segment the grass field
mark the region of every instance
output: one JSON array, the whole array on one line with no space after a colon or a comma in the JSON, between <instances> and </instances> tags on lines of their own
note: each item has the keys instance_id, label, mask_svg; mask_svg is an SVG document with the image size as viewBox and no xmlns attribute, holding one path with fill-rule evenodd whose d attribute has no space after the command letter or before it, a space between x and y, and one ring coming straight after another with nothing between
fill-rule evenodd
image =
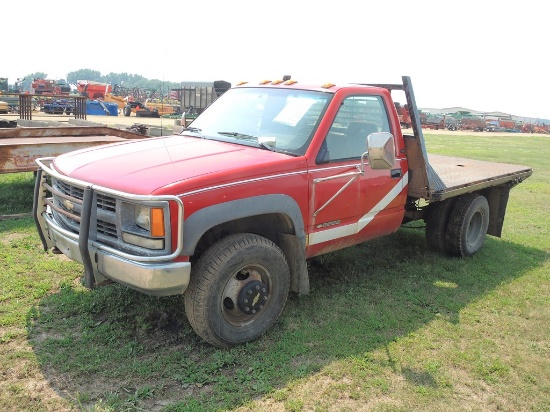
<instances>
[{"instance_id":1,"label":"grass field","mask_svg":"<svg viewBox=\"0 0 550 412\"><path fill-rule=\"evenodd\" d=\"M483 249L471 259L452 259L427 250L422 225L407 225L391 236L309 261L312 293L306 296L291 296L279 322L259 341L227 350L214 349L196 337L185 318L182 297L152 298L116 285L89 291L80 286L81 265L43 251L31 218L0 221L0 411L343 411L550 411L550 138L542 136L426 135L429 152L533 166L534 174L512 190L501 240L489 237ZM29 174L0 175L0 215L30 212L32 205L33 175Z\"/></svg>"}]
</instances>

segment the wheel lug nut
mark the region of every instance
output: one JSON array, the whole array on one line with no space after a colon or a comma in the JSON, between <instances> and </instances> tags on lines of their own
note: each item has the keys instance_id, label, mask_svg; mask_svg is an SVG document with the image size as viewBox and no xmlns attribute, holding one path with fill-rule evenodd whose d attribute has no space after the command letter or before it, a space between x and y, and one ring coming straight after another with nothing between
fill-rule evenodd
<instances>
[{"instance_id":1,"label":"wheel lug nut","mask_svg":"<svg viewBox=\"0 0 550 412\"><path fill-rule=\"evenodd\" d=\"M246 311L244 312L249 312L250 310L251 309L247 306L247 308L246 306L244 310Z\"/></svg>"},{"instance_id":2,"label":"wheel lug nut","mask_svg":"<svg viewBox=\"0 0 550 412\"><path fill-rule=\"evenodd\" d=\"M261 288L259 287L261 286L257 285L255 286L256 290L259 290Z\"/></svg>"},{"instance_id":3,"label":"wheel lug nut","mask_svg":"<svg viewBox=\"0 0 550 412\"><path fill-rule=\"evenodd\" d=\"M250 296L253 292L252 290L248 290L247 292Z\"/></svg>"},{"instance_id":4,"label":"wheel lug nut","mask_svg":"<svg viewBox=\"0 0 550 412\"><path fill-rule=\"evenodd\" d=\"M255 314L256 312L255 308L254 310L253 308L252 313Z\"/></svg>"},{"instance_id":5,"label":"wheel lug nut","mask_svg":"<svg viewBox=\"0 0 550 412\"><path fill-rule=\"evenodd\" d=\"M248 303L249 302L248 299L245 298L244 301L244 303Z\"/></svg>"}]
</instances>

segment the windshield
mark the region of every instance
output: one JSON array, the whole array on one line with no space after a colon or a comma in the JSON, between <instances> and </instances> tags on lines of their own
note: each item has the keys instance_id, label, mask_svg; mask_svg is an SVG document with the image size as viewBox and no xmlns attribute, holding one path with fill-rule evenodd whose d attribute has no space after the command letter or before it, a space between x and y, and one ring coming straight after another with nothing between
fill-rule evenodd
<instances>
[{"instance_id":1,"label":"windshield","mask_svg":"<svg viewBox=\"0 0 550 412\"><path fill-rule=\"evenodd\" d=\"M201 137L238 143L296 155L304 154L332 94L320 92L289 89L263 88L240 88L227 91L190 124L188 131L198 133Z\"/></svg>"}]
</instances>

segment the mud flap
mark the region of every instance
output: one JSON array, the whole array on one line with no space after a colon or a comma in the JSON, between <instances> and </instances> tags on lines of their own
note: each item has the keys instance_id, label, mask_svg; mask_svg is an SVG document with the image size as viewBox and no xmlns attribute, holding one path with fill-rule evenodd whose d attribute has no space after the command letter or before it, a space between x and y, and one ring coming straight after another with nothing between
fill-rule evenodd
<instances>
[{"instance_id":1,"label":"mud flap","mask_svg":"<svg viewBox=\"0 0 550 412\"><path fill-rule=\"evenodd\" d=\"M279 233L279 245L286 256L288 263L291 277L290 282L290 290L300 294L309 294L310 289L308 272L304 248L297 236L283 233Z\"/></svg>"}]
</instances>

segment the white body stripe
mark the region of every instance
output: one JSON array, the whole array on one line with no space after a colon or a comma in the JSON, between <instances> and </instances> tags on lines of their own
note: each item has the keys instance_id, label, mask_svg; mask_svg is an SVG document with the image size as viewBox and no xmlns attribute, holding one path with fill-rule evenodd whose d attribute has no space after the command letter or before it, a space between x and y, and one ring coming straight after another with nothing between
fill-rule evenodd
<instances>
[{"instance_id":1,"label":"white body stripe","mask_svg":"<svg viewBox=\"0 0 550 412\"><path fill-rule=\"evenodd\" d=\"M329 167L316 169L310 171L304 170L296 172L284 173L274 175L264 176L259 178L255 178L232 182L225 184L211 186L187 192L176 195L179 197L183 197L218 189L229 188L229 187L258 182L275 179L297 175L300 175L310 173L315 173L329 170L347 168L356 166L354 163L349 165L342 165L333 167Z\"/></svg>"},{"instance_id":2,"label":"white body stripe","mask_svg":"<svg viewBox=\"0 0 550 412\"><path fill-rule=\"evenodd\" d=\"M357 234L369 224L379 212L385 209L402 191L408 184L408 171L387 194L384 198L379 201L368 213L364 215L355 223L350 224L312 233L309 236L309 245L315 245L324 242L348 236Z\"/></svg>"}]
</instances>

